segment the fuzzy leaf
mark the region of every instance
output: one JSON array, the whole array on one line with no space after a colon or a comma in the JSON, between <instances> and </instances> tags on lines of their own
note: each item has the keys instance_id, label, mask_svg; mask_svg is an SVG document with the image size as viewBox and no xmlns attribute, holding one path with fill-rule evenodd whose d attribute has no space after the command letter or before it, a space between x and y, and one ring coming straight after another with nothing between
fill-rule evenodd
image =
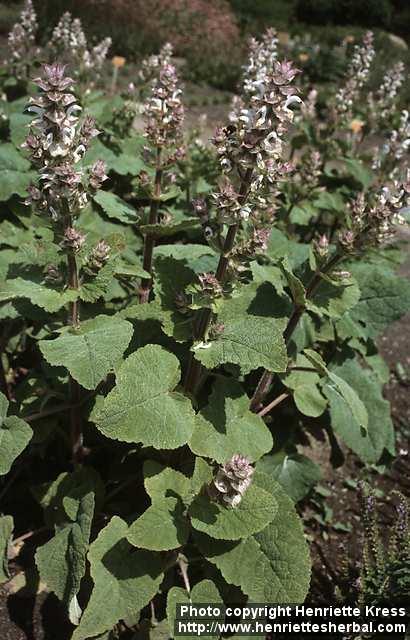
<instances>
[{"instance_id":1,"label":"fuzzy leaf","mask_svg":"<svg viewBox=\"0 0 410 640\"><path fill-rule=\"evenodd\" d=\"M174 549L183 546L187 542L190 529L188 521L182 512L184 508L182 503L178 498L172 497L155 498L152 505L134 522L131 525L127 537L128 541L134 546L145 549L156 551L162 551Z\"/></svg>"},{"instance_id":2,"label":"fuzzy leaf","mask_svg":"<svg viewBox=\"0 0 410 640\"><path fill-rule=\"evenodd\" d=\"M211 580L202 580L192 588L189 595L185 589L178 587L172 587L168 593L166 609L170 636L175 638L174 631L174 627L176 616L176 608L177 604L202 604L206 603L210 604L223 605L223 601L217 588ZM214 636L210 635L206 637L215 640L220 636ZM184 636L192 640L196 636Z\"/></svg>"},{"instance_id":3,"label":"fuzzy leaf","mask_svg":"<svg viewBox=\"0 0 410 640\"><path fill-rule=\"evenodd\" d=\"M31 427L23 420L15 416L11 416L7 417L7 412L9 403L6 397L0 392L0 476L8 473L14 461L24 450L31 439L33 434Z\"/></svg>"},{"instance_id":4,"label":"fuzzy leaf","mask_svg":"<svg viewBox=\"0 0 410 640\"><path fill-rule=\"evenodd\" d=\"M209 370L225 363L239 364L242 373L246 374L255 369L262 367L275 372L285 371L287 364L287 355L285 343L282 336L286 323L285 319L275 319L252 316L247 316L243 318L226 322L222 334L216 339L202 346L200 345L195 348L195 357Z\"/></svg>"},{"instance_id":5,"label":"fuzzy leaf","mask_svg":"<svg viewBox=\"0 0 410 640\"><path fill-rule=\"evenodd\" d=\"M320 481L322 476L320 468L312 461L303 455L296 453L287 454L286 452L280 451L272 455L264 456L256 465L256 470L264 473L280 484L286 493L294 502L298 502L306 496L315 484Z\"/></svg>"},{"instance_id":6,"label":"fuzzy leaf","mask_svg":"<svg viewBox=\"0 0 410 640\"><path fill-rule=\"evenodd\" d=\"M135 614L149 603L156 593L163 578L161 560L158 554L153 553L143 550L136 550L127 541L128 526L121 518L114 516L92 544L88 556L91 566L91 574L94 584L90 599L77 628L73 633L72 640L86 640L113 628L118 621Z\"/></svg>"},{"instance_id":7,"label":"fuzzy leaf","mask_svg":"<svg viewBox=\"0 0 410 640\"><path fill-rule=\"evenodd\" d=\"M159 449L173 449L185 444L191 436L194 428L194 413L189 400L181 394L172 391L180 380L180 368L178 359L172 354L157 345L147 345L128 357L116 372L117 384L104 400L102 406L96 410L93 420L101 432L108 437L127 442L142 443L146 446L153 446Z\"/></svg>"},{"instance_id":8,"label":"fuzzy leaf","mask_svg":"<svg viewBox=\"0 0 410 640\"><path fill-rule=\"evenodd\" d=\"M115 317L100 315L91 320L83 322L78 332L72 329L53 340L43 340L39 342L40 349L47 361L54 366L62 366L66 367L74 379L86 389L95 389L99 383L120 360L131 339L133 331L132 325L125 320Z\"/></svg>"},{"instance_id":9,"label":"fuzzy leaf","mask_svg":"<svg viewBox=\"0 0 410 640\"><path fill-rule=\"evenodd\" d=\"M40 577L65 605L70 611L75 601L80 588L81 581L85 573L86 563L86 556L88 549L94 506L94 494L90 492L76 498L72 498L66 503L68 507L67 514L71 521L67 522L63 528L59 528L49 542L37 549L35 558ZM72 622L78 623L77 619L72 618Z\"/></svg>"},{"instance_id":10,"label":"fuzzy leaf","mask_svg":"<svg viewBox=\"0 0 410 640\"><path fill-rule=\"evenodd\" d=\"M333 372L328 370L320 355L310 349L305 349L304 353L308 359L324 377L321 383L322 391L329 401L332 400L340 406L345 405L345 409L348 413L346 415L350 414L354 421L364 433L367 429L368 425L368 414L365 406L354 389L348 383Z\"/></svg>"},{"instance_id":11,"label":"fuzzy leaf","mask_svg":"<svg viewBox=\"0 0 410 640\"><path fill-rule=\"evenodd\" d=\"M333 392L329 393L331 421L332 427L336 434L365 462L369 464L377 464L385 448L394 456L394 430L390 415L390 403L383 398L381 385L376 374L368 369L363 369L357 360L348 360L341 366L333 368L337 373L338 377L355 389L359 398L363 402L368 414L368 425L367 432L363 433L359 428L356 418L351 416L347 409L346 404L340 401L340 397Z\"/></svg>"},{"instance_id":12,"label":"fuzzy leaf","mask_svg":"<svg viewBox=\"0 0 410 640\"><path fill-rule=\"evenodd\" d=\"M10 578L8 567L8 550L9 544L11 540L14 527L13 516L8 515L0 517L0 584L6 581Z\"/></svg>"},{"instance_id":13,"label":"fuzzy leaf","mask_svg":"<svg viewBox=\"0 0 410 640\"><path fill-rule=\"evenodd\" d=\"M281 261L280 265L288 284L291 294L293 302L297 305L304 306L306 305L306 291L304 286L300 279L296 276L294 274L292 271L287 258L286 258Z\"/></svg>"},{"instance_id":14,"label":"fuzzy leaf","mask_svg":"<svg viewBox=\"0 0 410 640\"><path fill-rule=\"evenodd\" d=\"M69 289L60 292L60 291L39 283L33 280L26 280L19 277L6 281L0 285L0 301L11 300L21 298L28 298L32 304L39 306L48 312L53 313L57 311L69 302L75 300L78 296L77 290Z\"/></svg>"},{"instance_id":15,"label":"fuzzy leaf","mask_svg":"<svg viewBox=\"0 0 410 640\"><path fill-rule=\"evenodd\" d=\"M139 228L140 232L144 234L151 234L157 237L169 237L174 235L183 231L195 229L200 225L197 217L186 217L181 220L165 223L151 224L141 225Z\"/></svg>"},{"instance_id":16,"label":"fuzzy leaf","mask_svg":"<svg viewBox=\"0 0 410 640\"><path fill-rule=\"evenodd\" d=\"M318 385L320 381L320 375L315 371L292 371L288 374L282 377L282 381L285 386L293 390L293 397L296 405L300 412L307 416L316 417L320 416L324 411L327 405L327 401L320 392ZM298 367L311 367L311 364L307 357L302 354L298 354L295 364Z\"/></svg>"},{"instance_id":17,"label":"fuzzy leaf","mask_svg":"<svg viewBox=\"0 0 410 640\"><path fill-rule=\"evenodd\" d=\"M159 256L155 258L154 267L155 276L154 281L154 289L155 295L161 305L164 332L168 335L179 341L185 341L191 338L192 334L192 322L190 318L180 312L176 304L176 296L184 292L185 288L195 280L195 274L193 270L186 265L186 260L178 260L172 257L167 257Z\"/></svg>"},{"instance_id":18,"label":"fuzzy leaf","mask_svg":"<svg viewBox=\"0 0 410 640\"><path fill-rule=\"evenodd\" d=\"M221 464L239 452L254 461L272 449L273 441L269 430L261 418L249 411L249 399L238 383L228 380L219 380L215 385L208 404L197 416L195 427L189 446L195 454L212 459Z\"/></svg>"},{"instance_id":19,"label":"fuzzy leaf","mask_svg":"<svg viewBox=\"0 0 410 640\"><path fill-rule=\"evenodd\" d=\"M277 513L273 521L260 532L236 542L215 540L203 534L195 534L195 540L200 550L209 561L216 565L227 582L240 587L252 602L265 602L281 604L298 603L303 602L308 591L310 579L310 560L308 547L303 532L302 524L291 500L279 485L263 474L257 473L254 480L271 492L278 506Z\"/></svg>"},{"instance_id":20,"label":"fuzzy leaf","mask_svg":"<svg viewBox=\"0 0 410 640\"><path fill-rule=\"evenodd\" d=\"M230 508L211 500L208 495L199 495L193 501L189 509L192 526L198 531L204 532L214 538L228 540L236 540L261 530L274 519L277 511L277 504L275 499L267 492L252 484L245 493L238 507Z\"/></svg>"},{"instance_id":21,"label":"fuzzy leaf","mask_svg":"<svg viewBox=\"0 0 410 640\"><path fill-rule=\"evenodd\" d=\"M397 320L410 310L410 283L408 279L399 277L381 266L364 264L356 264L351 269L358 281L361 291L361 298L350 313L351 317L358 322L365 324L370 337L375 338L391 323Z\"/></svg>"},{"instance_id":22,"label":"fuzzy leaf","mask_svg":"<svg viewBox=\"0 0 410 640\"><path fill-rule=\"evenodd\" d=\"M139 219L138 213L132 206L113 193L101 190L94 196L94 201L99 204L108 217L116 219L125 224L135 224Z\"/></svg>"},{"instance_id":23,"label":"fuzzy leaf","mask_svg":"<svg viewBox=\"0 0 410 640\"><path fill-rule=\"evenodd\" d=\"M151 499L154 500L171 496L184 498L190 491L190 479L180 472L169 467L165 467L156 461L149 460L144 463L143 471L144 475L144 487Z\"/></svg>"}]
</instances>

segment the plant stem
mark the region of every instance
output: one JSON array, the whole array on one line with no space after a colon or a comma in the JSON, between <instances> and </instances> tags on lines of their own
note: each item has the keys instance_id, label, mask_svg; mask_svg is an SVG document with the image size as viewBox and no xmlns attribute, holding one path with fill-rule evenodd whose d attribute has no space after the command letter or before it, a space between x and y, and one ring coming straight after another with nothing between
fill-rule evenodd
<instances>
[{"instance_id":1,"label":"plant stem","mask_svg":"<svg viewBox=\"0 0 410 640\"><path fill-rule=\"evenodd\" d=\"M182 577L184 582L185 588L188 594L190 594L191 590L189 578L187 568L188 570L188 563L185 557L180 554L178 556L177 562L179 566Z\"/></svg>"},{"instance_id":2,"label":"plant stem","mask_svg":"<svg viewBox=\"0 0 410 640\"><path fill-rule=\"evenodd\" d=\"M22 542L27 539L44 532L50 530L50 527L45 526L40 528L39 529L30 531L16 538L12 541L12 545L14 546Z\"/></svg>"},{"instance_id":3,"label":"plant stem","mask_svg":"<svg viewBox=\"0 0 410 640\"><path fill-rule=\"evenodd\" d=\"M260 379L250 403L250 410L256 413L259 411L262 403L271 386L274 376L272 372L265 370ZM321 270L317 270L312 277L306 289L306 299L310 299L315 293L322 281L321 275L330 271L342 257L341 253L336 252L324 265ZM305 305L299 305L295 304L287 325L283 335L285 343L287 346L302 316L306 309Z\"/></svg>"},{"instance_id":4,"label":"plant stem","mask_svg":"<svg viewBox=\"0 0 410 640\"><path fill-rule=\"evenodd\" d=\"M277 397L270 403L268 405L258 412L258 416L262 417L271 411L274 407L278 405L287 398L288 398L290 394L286 393L282 393Z\"/></svg>"},{"instance_id":5,"label":"plant stem","mask_svg":"<svg viewBox=\"0 0 410 640\"><path fill-rule=\"evenodd\" d=\"M149 273L151 277L142 279L139 297L140 304L148 302L150 292L152 287L152 265L153 253L155 245L155 234L148 233L145 238L143 260L143 269ZM163 171L161 165L161 149L157 148L155 181L154 184L154 194L151 203L149 218L149 225L157 224L158 220L158 215L160 203L162 176Z\"/></svg>"},{"instance_id":6,"label":"plant stem","mask_svg":"<svg viewBox=\"0 0 410 640\"><path fill-rule=\"evenodd\" d=\"M5 396L10 402L12 400L12 396L10 390L9 384L7 383L6 374L4 369L2 356L5 351L7 345L8 339L8 329L6 328L0 342L0 389Z\"/></svg>"},{"instance_id":7,"label":"plant stem","mask_svg":"<svg viewBox=\"0 0 410 640\"><path fill-rule=\"evenodd\" d=\"M233 248L237 232L239 228L239 224L229 225L222 252L220 256L215 276L221 284L225 278L227 269L229 262L229 255ZM185 391L195 393L200 377L202 369L202 365L194 357L191 352L190 359L185 380ZM205 308L200 311L198 321L194 330L194 340L203 340L206 336L212 316L212 312L210 308ZM242 205L245 201L248 194L253 172L253 168L248 168L241 182L238 200Z\"/></svg>"},{"instance_id":8,"label":"plant stem","mask_svg":"<svg viewBox=\"0 0 410 640\"><path fill-rule=\"evenodd\" d=\"M81 464L84 455L82 425L81 422L81 415L78 407L81 397L81 388L78 382L69 375L70 402L71 406L70 413L70 431L72 455L72 460L73 464ZM75 253L73 249L69 248L67 252L68 282L68 288L75 290L79 290L79 285L78 268ZM70 303L68 323L75 328L79 328L80 321L78 299ZM67 216L67 227L71 225L71 216Z\"/></svg>"}]
</instances>

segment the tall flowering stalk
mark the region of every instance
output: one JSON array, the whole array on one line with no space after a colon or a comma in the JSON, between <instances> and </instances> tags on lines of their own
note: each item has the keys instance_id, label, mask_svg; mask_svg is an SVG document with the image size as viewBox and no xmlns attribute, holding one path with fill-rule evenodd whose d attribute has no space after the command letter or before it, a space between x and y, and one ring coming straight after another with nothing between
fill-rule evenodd
<instances>
[{"instance_id":1,"label":"tall flowering stalk","mask_svg":"<svg viewBox=\"0 0 410 640\"><path fill-rule=\"evenodd\" d=\"M26 0L18 22L13 27L8 36L8 44L11 55L11 64L18 78L27 78L29 74L29 70L35 57L37 50L35 45L35 41L38 27L36 14L31 0Z\"/></svg>"},{"instance_id":2,"label":"tall flowering stalk","mask_svg":"<svg viewBox=\"0 0 410 640\"><path fill-rule=\"evenodd\" d=\"M151 58L153 78L151 86L151 94L147 100L144 110L145 124L145 135L148 142L145 152L147 160L152 163L155 169L155 178L150 193L151 203L148 222L152 224L157 224L160 209L162 188L165 180L170 178L169 171L176 160L183 153L182 142L182 126L184 118L184 109L181 99L181 91L175 66L170 63L171 48L168 44L162 56ZM141 304L148 301L152 283L152 269L153 253L155 245L155 234L146 234L144 243L143 267L151 276L142 280L139 298ZM149 76L149 61L145 66L145 73Z\"/></svg>"},{"instance_id":3,"label":"tall flowering stalk","mask_svg":"<svg viewBox=\"0 0 410 640\"><path fill-rule=\"evenodd\" d=\"M402 87L406 79L405 70L405 64L401 61L399 61L387 70L378 89L375 94L370 93L368 100L372 118L372 127L374 131L390 122L396 111L397 107L397 101Z\"/></svg>"},{"instance_id":4,"label":"tall flowering stalk","mask_svg":"<svg viewBox=\"0 0 410 640\"><path fill-rule=\"evenodd\" d=\"M215 276L218 289L223 290L226 285L227 276L236 277L238 268L234 247L238 232L243 224L251 222L256 243L247 243L247 249L263 248L267 242L266 225L272 222L272 209L270 203L276 195L277 183L285 178L291 167L284 160L284 137L293 119L293 113L289 106L296 102L301 102L296 90L291 84L298 72L291 63L274 61L271 69L257 75L252 81L249 77L248 90L249 100L231 115L231 125L217 130L214 141L224 175L222 186L213 196L220 225L227 225L227 230ZM212 305L200 310L194 330L194 340L200 343L205 340L212 320ZM187 371L185 385L186 391L195 392L201 372L201 364L192 356Z\"/></svg>"},{"instance_id":5,"label":"tall flowering stalk","mask_svg":"<svg viewBox=\"0 0 410 640\"><path fill-rule=\"evenodd\" d=\"M400 115L400 120L397 128L391 131L388 138L385 143L378 147L375 152L373 158L373 169L378 170L382 178L389 177L393 179L398 177L396 175L402 171L402 166L408 166L408 159L406 157L410 148L410 119L408 110L403 110Z\"/></svg>"},{"instance_id":6,"label":"tall flowering stalk","mask_svg":"<svg viewBox=\"0 0 410 640\"><path fill-rule=\"evenodd\" d=\"M97 161L87 174L78 164L86 151L92 138L98 134L93 118L87 117L80 121L81 108L72 92L74 81L65 75L65 66L56 63L51 65L44 65L42 77L33 80L40 90L38 94L30 99L28 110L37 115L31 124L29 134L23 146L30 152L32 162L38 169L38 186L30 186L27 202L39 213L49 215L54 223L56 236L66 257L67 265L67 287L75 292L73 300L70 304L68 322L75 328L79 327L80 321L78 301L79 275L77 256L84 244L86 238L75 226L75 219L79 211L88 201L89 193L98 189L106 177L104 163ZM71 408L71 428L73 461L80 462L82 454L82 430L77 407ZM70 377L71 401L74 406L79 402L80 388L77 382Z\"/></svg>"},{"instance_id":7,"label":"tall flowering stalk","mask_svg":"<svg viewBox=\"0 0 410 640\"><path fill-rule=\"evenodd\" d=\"M337 122L345 123L351 121L353 114L353 108L358 99L363 88L369 77L371 65L375 55L375 50L373 44L373 33L369 31L365 34L362 44L356 45L348 69L345 83L338 92L335 97L334 112L334 117Z\"/></svg>"},{"instance_id":8,"label":"tall flowering stalk","mask_svg":"<svg viewBox=\"0 0 410 640\"><path fill-rule=\"evenodd\" d=\"M53 31L49 46L53 57L72 62L74 66L79 68L79 77L92 73L98 73L101 69L105 61L112 42L111 38L107 37L90 49L81 22L79 18L73 18L70 12L65 12L56 26Z\"/></svg>"},{"instance_id":9,"label":"tall flowering stalk","mask_svg":"<svg viewBox=\"0 0 410 640\"><path fill-rule=\"evenodd\" d=\"M346 228L340 232L336 249L333 254L329 255L328 239L323 235L314 245L318 266L306 288L306 300L311 299L323 281L323 275L331 274L338 263L349 254L359 254L371 247L379 246L389 241L394 235L397 225L405 223L400 210L408 203L410 191L410 174L406 181L401 183L397 181L390 185L385 186L366 201L363 193L351 204L350 211L346 221ZM269 391L275 374L265 370L260 379L251 401L250 409L256 412L261 410L262 403ZM306 309L305 305L295 303L292 313L284 332L285 343L288 344ZM262 409L263 415L268 411Z\"/></svg>"}]
</instances>

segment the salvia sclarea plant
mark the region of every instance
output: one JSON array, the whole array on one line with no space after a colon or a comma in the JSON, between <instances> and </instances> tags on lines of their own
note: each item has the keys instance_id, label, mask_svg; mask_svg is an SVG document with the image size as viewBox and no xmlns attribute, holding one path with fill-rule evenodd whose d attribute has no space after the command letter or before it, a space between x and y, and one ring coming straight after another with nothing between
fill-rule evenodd
<instances>
[{"instance_id":1,"label":"salvia sclarea plant","mask_svg":"<svg viewBox=\"0 0 410 640\"><path fill-rule=\"evenodd\" d=\"M58 62L44 67L29 105L30 131L19 153L20 138L14 134L1 148L19 187L0 193L8 211L1 225L0 302L2 340L0 472L4 478L1 525L2 579L8 579L7 548L12 556L22 537L35 543L35 568L42 583L61 600L73 627L72 640L119 637L125 628L172 636L176 602L303 602L309 589L310 555L295 505L320 478L320 468L297 448L312 428L325 434L331 459L339 464L344 451L353 451L365 465L386 462L395 454L394 429L381 388L389 373L376 348L376 336L410 308L410 283L394 274L399 252L391 244L408 199L405 152L392 173L375 174L366 187L347 178L338 201L344 204L332 233L319 222L303 228L299 187L307 190L306 199L325 214L332 206L325 185L337 182L313 143L292 155L292 127L299 128L309 101L296 90L298 71L290 61L278 61L274 42L269 56L254 42L240 100L236 100L227 126L217 128L213 140L216 162L191 188L192 203L187 204L187 175L194 170L182 124L184 112L180 82L169 48L144 64L144 131L131 129L119 140L110 114L100 115L97 123L80 107L68 69Z\"/></svg>"},{"instance_id":2,"label":"salvia sclarea plant","mask_svg":"<svg viewBox=\"0 0 410 640\"><path fill-rule=\"evenodd\" d=\"M105 62L111 46L111 38L105 38L93 46L89 45L80 18L72 18L71 12L65 12L53 30L50 38L44 46L39 46L38 39L38 25L36 12L33 5L32 0L25 0L20 17L9 33L8 40L9 57L3 62L10 75L8 82L12 79L20 81L26 81L32 78L33 71L42 63L57 59L63 62L71 64L77 80L88 82L89 87L94 84Z\"/></svg>"}]
</instances>

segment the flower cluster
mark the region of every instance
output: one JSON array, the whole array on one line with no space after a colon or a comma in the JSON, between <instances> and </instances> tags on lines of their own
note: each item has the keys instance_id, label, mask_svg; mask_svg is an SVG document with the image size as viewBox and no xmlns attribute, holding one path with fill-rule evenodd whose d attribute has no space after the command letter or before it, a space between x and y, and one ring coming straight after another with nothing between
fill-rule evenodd
<instances>
[{"instance_id":1,"label":"flower cluster","mask_svg":"<svg viewBox=\"0 0 410 640\"><path fill-rule=\"evenodd\" d=\"M138 79L140 83L145 84L152 82L158 73L160 67L167 64L171 64L171 60L173 55L173 48L170 43L166 43L161 49L158 55L152 55L142 61L138 74Z\"/></svg>"},{"instance_id":2,"label":"flower cluster","mask_svg":"<svg viewBox=\"0 0 410 640\"><path fill-rule=\"evenodd\" d=\"M405 66L403 62L399 61L386 72L378 89L375 96L371 93L369 96L369 105L373 115L373 119L379 119L382 123L389 120L394 114L396 110L396 102L401 88L405 80Z\"/></svg>"},{"instance_id":3,"label":"flower cluster","mask_svg":"<svg viewBox=\"0 0 410 640\"><path fill-rule=\"evenodd\" d=\"M146 136L152 147L159 148L170 148L178 146L182 140L182 126L184 118L184 108L181 99L181 90L179 87L179 81L175 66L169 62L167 56L161 59L160 65L154 78L152 81L151 94L144 107L144 113L146 124Z\"/></svg>"},{"instance_id":4,"label":"flower cluster","mask_svg":"<svg viewBox=\"0 0 410 640\"><path fill-rule=\"evenodd\" d=\"M291 168L289 163L283 162L284 148L284 136L293 120L292 104L301 102L296 89L291 84L298 72L291 62L286 61L282 62L274 61L272 72L268 72L259 80L257 93L252 95L247 106L240 109L236 114L232 114L232 125L218 129L215 135L214 142L223 170L228 174L235 166L241 176L248 169L252 170L252 179L250 185L250 192L260 193L262 189L284 178Z\"/></svg>"},{"instance_id":5,"label":"flower cluster","mask_svg":"<svg viewBox=\"0 0 410 640\"><path fill-rule=\"evenodd\" d=\"M29 150L33 162L39 169L39 186L30 188L27 203L33 203L38 211L47 211L54 219L74 213L86 204L88 189L96 190L106 178L104 163L98 162L91 168L88 184L85 173L76 166L84 154L92 138L98 135L94 120L87 116L81 123L79 117L81 109L71 91L74 83L73 79L65 75L65 66L57 63L50 65L44 65L44 76L34 80L40 89L39 94L30 100L28 109L37 116L31 123L30 132L23 147Z\"/></svg>"},{"instance_id":6,"label":"flower cluster","mask_svg":"<svg viewBox=\"0 0 410 640\"><path fill-rule=\"evenodd\" d=\"M353 107L360 95L362 89L368 79L371 65L375 55L375 50L373 44L373 32L367 32L364 37L362 44L355 46L352 58L348 68L346 81L336 95L334 108L336 120L351 120Z\"/></svg>"},{"instance_id":7,"label":"flower cluster","mask_svg":"<svg viewBox=\"0 0 410 640\"><path fill-rule=\"evenodd\" d=\"M410 187L410 172L405 183L401 183L395 180L391 186L384 186L375 196L370 204L362 192L351 206L350 218L348 228L339 234L339 241L342 247L346 252L353 253L374 246L384 244L394 236L396 226L405 222L401 210L409 203Z\"/></svg>"},{"instance_id":8,"label":"flower cluster","mask_svg":"<svg viewBox=\"0 0 410 640\"><path fill-rule=\"evenodd\" d=\"M93 271L100 271L109 259L111 249L107 242L101 239L97 244L92 250L89 256L87 266Z\"/></svg>"},{"instance_id":9,"label":"flower cluster","mask_svg":"<svg viewBox=\"0 0 410 640\"><path fill-rule=\"evenodd\" d=\"M66 12L62 16L59 22L54 29L52 35L50 42L50 47L53 54L60 59L72 62L80 67L80 71L100 71L106 59L111 43L111 38L106 38L89 50L86 36L79 18L72 18L70 12Z\"/></svg>"},{"instance_id":10,"label":"flower cluster","mask_svg":"<svg viewBox=\"0 0 410 640\"><path fill-rule=\"evenodd\" d=\"M236 507L240 504L244 494L251 484L254 470L248 458L239 454L234 454L231 459L219 468L209 490L212 497L218 499L227 506Z\"/></svg>"},{"instance_id":11,"label":"flower cluster","mask_svg":"<svg viewBox=\"0 0 410 640\"><path fill-rule=\"evenodd\" d=\"M250 96L259 93L261 85L263 85L267 74L272 72L274 63L277 59L278 53L278 38L275 30L271 28L267 30L262 37L261 41L251 38L249 44L249 55L248 64L244 67L243 88L246 95Z\"/></svg>"},{"instance_id":12,"label":"flower cluster","mask_svg":"<svg viewBox=\"0 0 410 640\"><path fill-rule=\"evenodd\" d=\"M390 177L394 177L401 169L398 163L406 156L410 148L410 119L408 110L403 110L401 114L400 120L398 128L391 131L389 138L384 145L376 149L373 159L373 169L384 171L388 173Z\"/></svg>"},{"instance_id":13,"label":"flower cluster","mask_svg":"<svg viewBox=\"0 0 410 640\"><path fill-rule=\"evenodd\" d=\"M24 73L33 61L33 56L36 52L35 45L35 40L38 27L36 14L31 0L26 0L22 11L20 15L20 20L13 27L8 36L8 43L12 58L11 62L15 70L17 77L22 77Z\"/></svg>"}]
</instances>

